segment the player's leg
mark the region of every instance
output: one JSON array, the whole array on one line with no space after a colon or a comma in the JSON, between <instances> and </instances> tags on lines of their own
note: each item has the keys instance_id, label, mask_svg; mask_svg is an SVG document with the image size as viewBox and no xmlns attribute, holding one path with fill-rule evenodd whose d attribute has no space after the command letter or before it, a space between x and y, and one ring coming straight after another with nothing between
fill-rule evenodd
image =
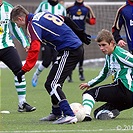
<instances>
[{"instance_id":1,"label":"player's leg","mask_svg":"<svg viewBox=\"0 0 133 133\"><path fill-rule=\"evenodd\" d=\"M105 103L105 104L101 106L94 111L94 118L101 120L107 120L116 118L120 113L120 111L114 107L114 105L110 103Z\"/></svg>"},{"instance_id":2,"label":"player's leg","mask_svg":"<svg viewBox=\"0 0 133 133\"><path fill-rule=\"evenodd\" d=\"M67 79L69 83L72 83L73 82L72 77L72 72L68 75Z\"/></svg>"},{"instance_id":3,"label":"player's leg","mask_svg":"<svg viewBox=\"0 0 133 133\"><path fill-rule=\"evenodd\" d=\"M120 80L119 82L120 86L119 89L116 94L118 98L116 101L112 101L111 103L107 103L98 108L94 111L94 117L97 119L104 120L109 119L113 119L117 117L120 113L122 111L133 107L133 101L132 103L133 96L133 92L132 92L126 88L125 87L121 82ZM119 99L121 100L118 100Z\"/></svg>"},{"instance_id":4,"label":"player's leg","mask_svg":"<svg viewBox=\"0 0 133 133\"><path fill-rule=\"evenodd\" d=\"M22 63L20 59L16 49L13 47L9 47L0 52L3 52L3 56L1 60L2 61L11 69L14 74L15 75L20 71L22 67ZM15 83L15 85L18 96L19 103L18 104L19 108L18 109L19 112L30 112L36 110L36 108L29 105L26 101L26 83L25 76L22 77L22 81L23 82L19 83L17 78L16 76L14 77Z\"/></svg>"},{"instance_id":5,"label":"player's leg","mask_svg":"<svg viewBox=\"0 0 133 133\"><path fill-rule=\"evenodd\" d=\"M52 55L52 49L54 48L47 46L49 45L43 45L42 47L43 51L42 49L43 54L42 58L43 60L38 66L34 74L33 73L32 82L32 86L35 87L37 86L39 76L45 68L48 68L51 63L53 56L52 58L53 53Z\"/></svg>"},{"instance_id":6,"label":"player's leg","mask_svg":"<svg viewBox=\"0 0 133 133\"><path fill-rule=\"evenodd\" d=\"M83 54L79 62L79 78L82 82L83 81L85 80L83 68L84 55L85 54Z\"/></svg>"},{"instance_id":7,"label":"player's leg","mask_svg":"<svg viewBox=\"0 0 133 133\"><path fill-rule=\"evenodd\" d=\"M46 88L51 97L53 106L56 107L58 104L60 111L58 110L59 112L63 112L63 117L54 122L56 124L67 123L71 122L70 123L76 122L77 120L72 110L69 105L68 100L67 102L66 97L63 91L62 90L62 86L69 73L74 69L76 65L79 60L77 57L82 54L82 48L77 49L79 50L69 51L65 51L60 53L57 58L56 62L59 62L54 64L47 78L47 80L45 84L45 88ZM53 115L54 114L54 110L52 110Z\"/></svg>"},{"instance_id":8,"label":"player's leg","mask_svg":"<svg viewBox=\"0 0 133 133\"><path fill-rule=\"evenodd\" d=\"M122 83L119 81L116 82L112 84L109 84L101 86L96 87L92 89L88 90L83 93L83 106L84 106L86 110L86 114L90 114L93 107L95 103L95 101L98 101L110 103L114 106L114 109L118 109L119 110L118 106L116 106L122 103L124 103L123 99L121 100L122 99L118 97L121 97L123 93L121 89L123 89Z\"/></svg>"}]
</instances>

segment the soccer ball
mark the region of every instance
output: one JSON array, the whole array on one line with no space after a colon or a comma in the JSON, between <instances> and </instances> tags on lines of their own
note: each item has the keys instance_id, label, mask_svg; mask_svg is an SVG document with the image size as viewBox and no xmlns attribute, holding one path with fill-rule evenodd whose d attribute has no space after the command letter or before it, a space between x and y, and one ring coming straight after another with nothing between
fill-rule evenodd
<instances>
[{"instance_id":1,"label":"soccer ball","mask_svg":"<svg viewBox=\"0 0 133 133\"><path fill-rule=\"evenodd\" d=\"M85 117L86 114L85 111L84 107L79 103L71 103L70 106L74 113L79 122L83 121Z\"/></svg>"}]
</instances>

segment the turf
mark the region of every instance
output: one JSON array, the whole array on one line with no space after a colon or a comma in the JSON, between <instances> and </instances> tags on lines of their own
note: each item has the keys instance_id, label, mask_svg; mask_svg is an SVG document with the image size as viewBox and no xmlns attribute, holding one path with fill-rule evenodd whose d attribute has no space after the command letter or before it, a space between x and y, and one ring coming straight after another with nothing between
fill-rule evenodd
<instances>
[{"instance_id":1,"label":"turf","mask_svg":"<svg viewBox=\"0 0 133 133\"><path fill-rule=\"evenodd\" d=\"M0 110L6 110L10 111L10 114L0 114L0 133L12 133L10 132L19 133L27 132L41 133L45 132L47 133L51 132L56 133L75 133L80 132L78 133L88 132L92 133L93 132L99 133L116 132L127 132L131 133L133 129L133 113L132 109L127 110L122 112L121 113L116 119L112 120L108 120L102 121L93 119L91 122L80 122L76 124L70 124L56 125L51 123L53 122L39 122L39 119L47 115L51 112L51 107L50 98L48 94L44 88L44 83L49 70L50 69L44 70L39 79L39 82L37 87L32 87L31 82L32 76L35 69L26 74L27 88L27 102L36 107L38 109L34 112L28 113L21 113L17 112L17 105L18 103L17 94L15 90L14 83L14 78L10 70L8 69L1 69L0 86L1 84L0 93ZM78 102L81 103L82 101L82 92L84 92L79 89L79 85L81 82L78 77L78 73L76 69L73 73L73 78L74 82L69 84L66 80L63 87L63 89L69 102L70 103L74 102ZM97 75L99 73L100 69L101 68L85 68L84 72L85 74L86 82ZM93 110L99 106L104 103L96 103L94 108L92 111L92 118L93 116ZM102 84L109 83L111 82L111 78L108 78L108 79L101 83Z\"/></svg>"}]
</instances>

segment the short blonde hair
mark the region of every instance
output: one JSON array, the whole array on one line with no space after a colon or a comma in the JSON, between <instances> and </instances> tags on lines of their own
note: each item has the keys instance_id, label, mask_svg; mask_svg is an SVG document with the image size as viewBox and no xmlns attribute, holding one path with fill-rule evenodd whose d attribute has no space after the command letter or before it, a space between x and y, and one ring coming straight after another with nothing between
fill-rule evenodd
<instances>
[{"instance_id":1,"label":"short blonde hair","mask_svg":"<svg viewBox=\"0 0 133 133\"><path fill-rule=\"evenodd\" d=\"M18 17L25 16L29 14L29 13L24 7L20 5L16 5L12 10L10 16L10 20L13 21L17 20Z\"/></svg>"},{"instance_id":2,"label":"short blonde hair","mask_svg":"<svg viewBox=\"0 0 133 133\"><path fill-rule=\"evenodd\" d=\"M109 43L113 40L114 42L114 38L111 32L105 29L102 29L102 30L98 32L98 34L96 38L96 42L107 41L105 42Z\"/></svg>"}]
</instances>

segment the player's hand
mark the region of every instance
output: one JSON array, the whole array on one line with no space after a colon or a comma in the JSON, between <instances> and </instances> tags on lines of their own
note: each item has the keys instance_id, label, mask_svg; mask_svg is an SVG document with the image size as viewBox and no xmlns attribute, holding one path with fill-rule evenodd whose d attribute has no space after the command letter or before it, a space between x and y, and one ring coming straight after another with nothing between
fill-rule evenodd
<instances>
[{"instance_id":1,"label":"player's hand","mask_svg":"<svg viewBox=\"0 0 133 133\"><path fill-rule=\"evenodd\" d=\"M86 83L81 83L79 86L81 90L87 89L86 90L90 88L90 86Z\"/></svg>"},{"instance_id":2,"label":"player's hand","mask_svg":"<svg viewBox=\"0 0 133 133\"><path fill-rule=\"evenodd\" d=\"M28 51L30 47L31 46L27 46L24 48L27 53Z\"/></svg>"},{"instance_id":3,"label":"player's hand","mask_svg":"<svg viewBox=\"0 0 133 133\"><path fill-rule=\"evenodd\" d=\"M127 43L123 40L120 40L117 45L121 47L125 47Z\"/></svg>"},{"instance_id":4,"label":"player's hand","mask_svg":"<svg viewBox=\"0 0 133 133\"><path fill-rule=\"evenodd\" d=\"M19 83L23 82L22 81L22 76L26 73L22 70L20 70L17 74L17 78Z\"/></svg>"},{"instance_id":5,"label":"player's hand","mask_svg":"<svg viewBox=\"0 0 133 133\"><path fill-rule=\"evenodd\" d=\"M91 36L85 33L84 34L84 38L83 42L88 45L91 43Z\"/></svg>"}]
</instances>

